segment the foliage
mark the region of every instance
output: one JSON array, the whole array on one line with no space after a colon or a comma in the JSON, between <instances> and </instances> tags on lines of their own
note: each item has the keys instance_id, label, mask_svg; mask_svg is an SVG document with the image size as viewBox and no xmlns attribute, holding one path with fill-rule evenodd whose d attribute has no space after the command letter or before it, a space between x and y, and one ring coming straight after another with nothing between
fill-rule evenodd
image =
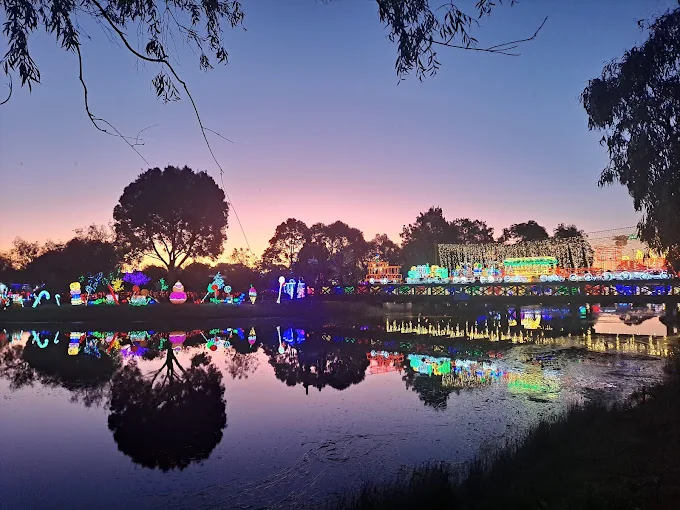
<instances>
[{"instance_id":1,"label":"foliage","mask_svg":"<svg viewBox=\"0 0 680 510\"><path fill-rule=\"evenodd\" d=\"M255 256L251 250L243 248L234 248L231 253L229 257L229 262L232 264L239 264L253 269L256 265L256 260Z\"/></svg>"},{"instance_id":2,"label":"foliage","mask_svg":"<svg viewBox=\"0 0 680 510\"><path fill-rule=\"evenodd\" d=\"M493 242L493 228L488 227L483 220L472 220L468 218L459 218L450 222L446 220L440 207L431 207L428 211L419 214L414 223L404 227L401 234L403 255L403 259L407 267L437 260L437 244L463 244L484 243Z\"/></svg>"},{"instance_id":3,"label":"foliage","mask_svg":"<svg viewBox=\"0 0 680 510\"><path fill-rule=\"evenodd\" d=\"M573 224L569 225L565 225L564 223L560 223L553 231L553 237L556 238L562 239L578 237L584 237L585 233Z\"/></svg>"},{"instance_id":4,"label":"foliage","mask_svg":"<svg viewBox=\"0 0 680 510\"><path fill-rule=\"evenodd\" d=\"M269 245L262 256L263 266L270 267L280 265L291 268L297 260L298 254L309 238L310 232L308 227L304 222L290 218L277 226L274 235L269 241Z\"/></svg>"},{"instance_id":5,"label":"foliage","mask_svg":"<svg viewBox=\"0 0 680 510\"><path fill-rule=\"evenodd\" d=\"M95 241L111 243L115 243L115 233L112 226L92 224L85 228L79 228L75 230L76 238L86 241Z\"/></svg>"},{"instance_id":6,"label":"foliage","mask_svg":"<svg viewBox=\"0 0 680 510\"><path fill-rule=\"evenodd\" d=\"M546 229L533 220L529 220L528 222L513 224L508 228L503 229L503 233L499 240L501 242L518 242L537 241L547 239L550 237Z\"/></svg>"},{"instance_id":7,"label":"foliage","mask_svg":"<svg viewBox=\"0 0 680 510\"><path fill-rule=\"evenodd\" d=\"M395 264L399 263L401 259L401 248L395 243L385 234L377 234L368 244L368 258L371 259L377 256L382 260Z\"/></svg>"},{"instance_id":8,"label":"foliage","mask_svg":"<svg viewBox=\"0 0 680 510\"><path fill-rule=\"evenodd\" d=\"M626 187L633 200L634 209L644 214L638 226L642 239L656 249L669 252L669 259L676 262L680 260L680 227L676 220L680 213L680 8L676 8L650 23L640 24L649 31L649 38L642 44L624 52L622 58L614 60L605 66L600 77L590 81L580 97L589 119L589 128L603 133L601 144L608 148L609 162L600 175L600 187L618 182Z\"/></svg>"},{"instance_id":9,"label":"foliage","mask_svg":"<svg viewBox=\"0 0 680 510\"><path fill-rule=\"evenodd\" d=\"M191 258L202 257L215 257L221 254L226 237L228 207L224 193L206 172L195 172L186 166L182 168L169 166L162 170L158 168L149 169L127 186L114 209L114 227L118 242L131 257L149 256L165 265L171 275Z\"/></svg>"},{"instance_id":10,"label":"foliage","mask_svg":"<svg viewBox=\"0 0 680 510\"><path fill-rule=\"evenodd\" d=\"M276 377L289 386L303 385L307 393L310 386L320 391L327 386L339 390L343 390L364 380L366 370L369 364L365 352L361 349L349 349L345 346L322 345L313 347L306 346L294 349L286 349L283 354L265 346L265 351L270 357L269 363L274 369Z\"/></svg>"},{"instance_id":11,"label":"foliage","mask_svg":"<svg viewBox=\"0 0 680 510\"><path fill-rule=\"evenodd\" d=\"M166 351L166 361L151 379L145 377L135 362L127 364L114 376L111 385L111 399L108 423L119 449L136 463L146 468L157 468L163 471L187 468L191 463L206 460L222 438L226 422L226 406L221 373L210 362L210 358L204 354L194 355L191 368L183 369L177 360L172 349Z\"/></svg>"},{"instance_id":12,"label":"foliage","mask_svg":"<svg viewBox=\"0 0 680 510\"><path fill-rule=\"evenodd\" d=\"M88 115L98 128L107 123L91 114L87 105L87 89L83 78L81 44L90 38L81 27L87 17L104 28L112 42L132 53L137 59L158 65L160 70L151 82L156 94L165 101L178 100L181 92L188 94L188 88L172 64L178 57L172 52L175 42L182 40L190 46L197 58L200 70L213 69L213 60L221 64L228 63L228 55L222 40L224 26L239 27L243 25L244 13L239 0L219 0L199 3L173 0L166 2L131 2L127 0L85 0L78 2L67 0L44 0L38 3L27 0L5 0L2 4L6 21L3 32L7 39L7 51L2 60L4 72L8 76L18 75L22 85L31 87L41 81L40 71L29 49L30 38L36 30L42 29L54 35L62 48L77 55L79 59L81 83L85 93ZM400 79L414 71L419 79L435 73L439 67L436 46L476 50L511 55L520 43L534 38L538 32L529 38L479 49L471 32L481 17L489 15L500 0L477 0L474 11L466 13L452 3L433 9L426 0L376 0L379 18L389 31L389 40L397 43L398 53L395 68ZM125 35L135 32L140 36L140 49ZM509 0L511 6L516 0Z\"/></svg>"},{"instance_id":13,"label":"foliage","mask_svg":"<svg viewBox=\"0 0 680 510\"><path fill-rule=\"evenodd\" d=\"M303 277L304 281L311 285L316 285L326 283L330 280L330 262L329 264L330 255L325 247L309 241L300 251L298 255L298 260L294 266L294 274Z\"/></svg>"},{"instance_id":14,"label":"foliage","mask_svg":"<svg viewBox=\"0 0 680 510\"><path fill-rule=\"evenodd\" d=\"M81 402L87 406L99 404L106 398L109 382L120 365L120 359L104 353L99 357L85 355L75 356L67 356L69 342L65 339L56 344L47 339L49 343L45 348L40 348L31 340L25 345L11 345L7 348L0 350L0 376L8 380L11 388L15 389L31 385L36 382L48 387L61 387L71 392L72 400Z\"/></svg>"},{"instance_id":15,"label":"foliage","mask_svg":"<svg viewBox=\"0 0 680 510\"><path fill-rule=\"evenodd\" d=\"M340 221L325 225L321 223L314 224L310 229L310 242L321 247L328 255L327 278L341 283L354 283L361 278L363 269L362 264L369 248L368 244L365 240L362 232Z\"/></svg>"},{"instance_id":16,"label":"foliage","mask_svg":"<svg viewBox=\"0 0 680 510\"><path fill-rule=\"evenodd\" d=\"M41 249L40 244L36 242L30 242L18 237L13 240L11 252L10 251L13 266L18 269L23 269L41 254Z\"/></svg>"},{"instance_id":17,"label":"foliage","mask_svg":"<svg viewBox=\"0 0 680 510\"><path fill-rule=\"evenodd\" d=\"M44 283L54 289L67 289L70 283L79 279L81 275L94 274L101 272L107 274L115 271L120 262L120 255L114 244L105 241L93 240L87 240L77 237L72 239L63 245L58 245L51 249L44 252L25 267L25 278L33 282Z\"/></svg>"}]
</instances>

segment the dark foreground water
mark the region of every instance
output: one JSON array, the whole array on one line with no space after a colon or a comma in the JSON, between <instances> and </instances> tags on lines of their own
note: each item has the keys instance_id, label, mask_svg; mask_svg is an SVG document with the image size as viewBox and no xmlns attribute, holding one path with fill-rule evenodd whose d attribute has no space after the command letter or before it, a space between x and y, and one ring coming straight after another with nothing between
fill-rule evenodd
<instances>
[{"instance_id":1,"label":"dark foreground water","mask_svg":"<svg viewBox=\"0 0 680 510\"><path fill-rule=\"evenodd\" d=\"M429 460L468 461L476 454L502 445L539 421L561 413L571 404L596 399L604 405L627 396L638 387L655 383L663 376L663 360L671 348L662 336L664 329L656 317L631 327L616 316L601 317L590 332L569 335L538 330L519 337L483 324L454 325L444 320L392 321L379 324L343 324L308 330L304 324L283 324L255 328L225 327L219 330L162 332L30 331L0 331L0 508L291 508L316 505L336 493L357 487L367 478L380 480L394 476L400 469Z\"/></svg>"}]
</instances>

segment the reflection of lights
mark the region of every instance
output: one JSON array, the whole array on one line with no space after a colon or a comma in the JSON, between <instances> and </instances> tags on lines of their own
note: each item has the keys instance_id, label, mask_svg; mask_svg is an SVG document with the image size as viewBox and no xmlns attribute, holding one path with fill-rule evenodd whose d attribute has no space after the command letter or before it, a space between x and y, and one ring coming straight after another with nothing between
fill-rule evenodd
<instances>
[{"instance_id":1,"label":"reflection of lights","mask_svg":"<svg viewBox=\"0 0 680 510\"><path fill-rule=\"evenodd\" d=\"M249 346L253 346L256 341L256 333L254 327L251 327L248 337L248 343L251 345Z\"/></svg>"},{"instance_id":2,"label":"reflection of lights","mask_svg":"<svg viewBox=\"0 0 680 510\"><path fill-rule=\"evenodd\" d=\"M440 375L451 372L451 359L443 357L438 358L430 356L426 356L415 354L409 354L407 359L409 360L411 368L418 373L430 375Z\"/></svg>"},{"instance_id":3,"label":"reflection of lights","mask_svg":"<svg viewBox=\"0 0 680 510\"><path fill-rule=\"evenodd\" d=\"M84 337L84 333L80 332L70 332L69 337L68 355L77 355L80 350L80 340Z\"/></svg>"},{"instance_id":4,"label":"reflection of lights","mask_svg":"<svg viewBox=\"0 0 680 510\"><path fill-rule=\"evenodd\" d=\"M186 339L186 332L171 332L169 335L169 340L171 344L175 345L179 345L183 344Z\"/></svg>"},{"instance_id":5,"label":"reflection of lights","mask_svg":"<svg viewBox=\"0 0 680 510\"><path fill-rule=\"evenodd\" d=\"M283 341L287 343L292 345L296 344L300 344L304 342L306 338L305 330L289 328L285 330L282 336Z\"/></svg>"},{"instance_id":6,"label":"reflection of lights","mask_svg":"<svg viewBox=\"0 0 680 510\"><path fill-rule=\"evenodd\" d=\"M372 374L382 373L396 371L401 371L404 359L404 355L398 352L378 351L374 350L366 354L369 361L369 369Z\"/></svg>"}]
</instances>

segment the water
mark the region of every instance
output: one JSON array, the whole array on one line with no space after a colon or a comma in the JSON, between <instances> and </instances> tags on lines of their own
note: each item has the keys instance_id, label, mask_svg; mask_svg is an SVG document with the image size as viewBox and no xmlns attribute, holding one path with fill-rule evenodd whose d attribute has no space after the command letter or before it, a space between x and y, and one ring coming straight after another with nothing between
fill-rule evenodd
<instances>
[{"instance_id":1,"label":"water","mask_svg":"<svg viewBox=\"0 0 680 510\"><path fill-rule=\"evenodd\" d=\"M467 337L461 338L465 325L453 325L445 319L400 320L374 324L349 324L307 329L301 324L168 333L139 332L8 331L0 336L0 484L3 508L193 508L288 508L312 506L336 493L359 486L364 479L387 479L406 467L433 459L464 463L480 452L500 446L541 420L556 416L572 404L594 399L606 405L662 378L664 358L673 348L664 337L648 337L658 329L657 317L612 332L624 322L614 316L601 316L593 328L608 336L535 331L522 337L468 323Z\"/></svg>"}]
</instances>

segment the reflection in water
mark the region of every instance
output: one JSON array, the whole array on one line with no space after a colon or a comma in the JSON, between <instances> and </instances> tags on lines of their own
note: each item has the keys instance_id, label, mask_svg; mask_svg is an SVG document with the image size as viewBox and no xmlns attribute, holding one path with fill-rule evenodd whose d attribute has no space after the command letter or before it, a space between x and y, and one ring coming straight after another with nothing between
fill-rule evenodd
<instances>
[{"instance_id":1,"label":"reflection in water","mask_svg":"<svg viewBox=\"0 0 680 510\"><path fill-rule=\"evenodd\" d=\"M672 354L672 343L668 338L636 335L596 335L591 332L558 336L554 331L500 332L490 324L451 324L423 319L411 323L303 328L287 324L265 328L226 328L165 333L150 331L112 332L0 331L0 384L13 390L30 391L35 406L52 397L51 410L58 408L62 393L39 392L42 387L65 389L73 400L95 408L109 424L102 428L109 447L117 448L131 461L117 467L116 477L130 464L147 468L142 476L167 494L193 496L194 491L214 491L213 506L223 507L228 498L238 496L238 506L269 507L264 492L312 490L316 477L321 498L329 485L354 483L365 466L382 465L385 472L402 464L444 459L462 461L470 458L481 444L505 440L533 425L540 416L552 416L573 403L603 395L612 400L624 397L639 386L657 381L662 374L663 357ZM182 475L181 488L174 489L177 478L162 478L164 470L185 469L194 475ZM7 425L10 413L0 413L0 424L7 436L23 434L20 428ZM146 492L134 483L140 472L136 470L124 484L135 497ZM62 459L73 472L84 468L70 457ZM90 423L76 418L67 425L77 431ZM46 453L36 446L30 453L38 463ZM42 507L46 501L37 495L26 507ZM225 386L229 389L230 417L227 429ZM29 474L17 468L23 480ZM42 495L57 489L42 488ZM119 498L112 505L125 506ZM15 461L24 453L13 452Z\"/></svg>"},{"instance_id":2,"label":"reflection in water","mask_svg":"<svg viewBox=\"0 0 680 510\"><path fill-rule=\"evenodd\" d=\"M206 459L221 440L226 423L226 406L223 394L222 375L210 362L208 354L196 354L191 359L191 366L185 370L177 360L174 349L166 349L164 364L152 374L143 375L135 361L125 365L114 377L111 384L111 397L108 425L120 450L141 466L164 470L185 468L192 462L199 462Z\"/></svg>"}]
</instances>

